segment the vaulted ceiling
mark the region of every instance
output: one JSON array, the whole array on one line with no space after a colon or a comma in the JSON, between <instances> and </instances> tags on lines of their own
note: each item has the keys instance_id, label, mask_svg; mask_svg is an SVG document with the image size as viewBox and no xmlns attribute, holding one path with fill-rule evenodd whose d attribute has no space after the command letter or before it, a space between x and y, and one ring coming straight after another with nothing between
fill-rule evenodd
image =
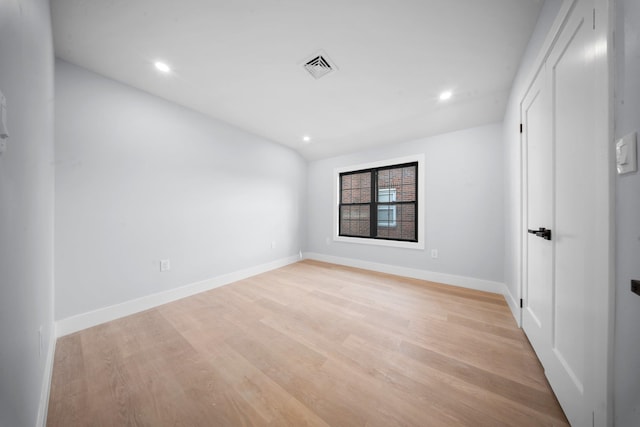
<instances>
[{"instance_id":1,"label":"vaulted ceiling","mask_svg":"<svg viewBox=\"0 0 640 427\"><path fill-rule=\"evenodd\" d=\"M319 159L383 144L395 143L502 120L511 84L544 1L540 0L156 0L55 0L51 1L56 56L63 59L295 149L308 159ZM316 80L303 66L321 53L335 70ZM171 71L164 74L153 67L157 60L170 65ZM452 91L452 97L445 101L438 99L443 91Z\"/></svg>"}]
</instances>

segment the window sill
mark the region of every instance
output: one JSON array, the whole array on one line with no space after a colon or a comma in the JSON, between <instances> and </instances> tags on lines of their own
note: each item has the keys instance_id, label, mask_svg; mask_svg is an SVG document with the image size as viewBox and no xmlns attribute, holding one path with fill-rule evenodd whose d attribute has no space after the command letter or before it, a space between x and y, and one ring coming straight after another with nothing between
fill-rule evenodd
<instances>
[{"instance_id":1,"label":"window sill","mask_svg":"<svg viewBox=\"0 0 640 427\"><path fill-rule=\"evenodd\" d=\"M408 242L388 240L377 239L361 238L354 237L334 236L333 240L337 242L358 244L374 246L380 246L402 248L424 250L424 242Z\"/></svg>"}]
</instances>

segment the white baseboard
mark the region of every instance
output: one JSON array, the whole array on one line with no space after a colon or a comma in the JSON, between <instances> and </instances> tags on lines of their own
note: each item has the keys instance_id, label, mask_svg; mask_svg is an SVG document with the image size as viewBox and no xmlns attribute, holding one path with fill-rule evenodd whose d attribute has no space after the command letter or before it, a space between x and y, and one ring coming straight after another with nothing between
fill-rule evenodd
<instances>
[{"instance_id":1,"label":"white baseboard","mask_svg":"<svg viewBox=\"0 0 640 427\"><path fill-rule=\"evenodd\" d=\"M52 322L49 337L49 344L46 350L46 358L41 389L40 403L39 404L37 422L36 427L46 427L48 408L53 371L53 367L55 355L56 341L57 336L55 323Z\"/></svg>"},{"instance_id":2,"label":"white baseboard","mask_svg":"<svg viewBox=\"0 0 640 427\"><path fill-rule=\"evenodd\" d=\"M352 267L364 269L434 282L505 295L505 299L508 291L504 283L468 277L430 271L397 266L334 256L311 252L304 253L304 258L314 260Z\"/></svg>"},{"instance_id":3,"label":"white baseboard","mask_svg":"<svg viewBox=\"0 0 640 427\"><path fill-rule=\"evenodd\" d=\"M298 255L289 257L230 273L170 290L154 294L67 318L56 322L57 337L61 337L97 325L146 310L174 301L216 288L294 263L300 260Z\"/></svg>"},{"instance_id":4,"label":"white baseboard","mask_svg":"<svg viewBox=\"0 0 640 427\"><path fill-rule=\"evenodd\" d=\"M521 327L521 310L520 306L519 299L512 295L508 287L505 284L505 289L504 296L507 303L518 326Z\"/></svg>"}]
</instances>

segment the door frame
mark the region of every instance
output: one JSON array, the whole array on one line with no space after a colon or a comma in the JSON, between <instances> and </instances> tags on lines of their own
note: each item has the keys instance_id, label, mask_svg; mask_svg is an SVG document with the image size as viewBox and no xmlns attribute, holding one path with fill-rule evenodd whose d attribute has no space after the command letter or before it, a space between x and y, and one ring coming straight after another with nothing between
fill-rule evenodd
<instances>
[{"instance_id":1,"label":"door frame","mask_svg":"<svg viewBox=\"0 0 640 427\"><path fill-rule=\"evenodd\" d=\"M598 186L594 189L597 201L595 216L598 225L594 231L597 244L595 259L599 261L595 268L596 282L602 284L591 297L595 309L589 327L593 333L592 352L594 356L593 377L589 385L591 402L594 412L594 425L613 425L612 377L615 288L615 169L613 145L613 115L614 107L613 92L614 61L613 38L614 0L593 0L597 23L596 28L597 52L605 58L596 62L595 72L597 77L595 115L599 119L596 125L597 148L595 153L597 166L594 172ZM524 134L520 133L519 151L520 169L520 206L518 256L518 299L522 299L527 272L527 187L527 157ZM536 59L532 70L527 79L528 84L519 97L520 123L523 123L523 104L537 76L552 50L574 6L579 0L564 0ZM515 319L522 327L523 311L521 306Z\"/></svg>"}]
</instances>

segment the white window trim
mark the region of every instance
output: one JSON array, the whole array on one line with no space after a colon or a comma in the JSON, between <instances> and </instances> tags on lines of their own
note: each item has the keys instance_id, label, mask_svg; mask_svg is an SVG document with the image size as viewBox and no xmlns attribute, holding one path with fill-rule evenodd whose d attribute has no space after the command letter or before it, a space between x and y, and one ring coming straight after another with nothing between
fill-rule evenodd
<instances>
[{"instance_id":1,"label":"white window trim","mask_svg":"<svg viewBox=\"0 0 640 427\"><path fill-rule=\"evenodd\" d=\"M338 242L360 244L374 246L383 246L424 250L425 246L425 198L424 194L425 184L425 169L424 171L425 158L424 154L418 154L404 157L363 164L347 166L334 169L334 186L333 241ZM365 238L339 236L339 225L338 221L339 209L339 200L340 182L339 178L341 173L408 163L418 162L418 174L417 178L418 188L418 216L417 220L418 224L418 242L410 242Z\"/></svg>"}]
</instances>

